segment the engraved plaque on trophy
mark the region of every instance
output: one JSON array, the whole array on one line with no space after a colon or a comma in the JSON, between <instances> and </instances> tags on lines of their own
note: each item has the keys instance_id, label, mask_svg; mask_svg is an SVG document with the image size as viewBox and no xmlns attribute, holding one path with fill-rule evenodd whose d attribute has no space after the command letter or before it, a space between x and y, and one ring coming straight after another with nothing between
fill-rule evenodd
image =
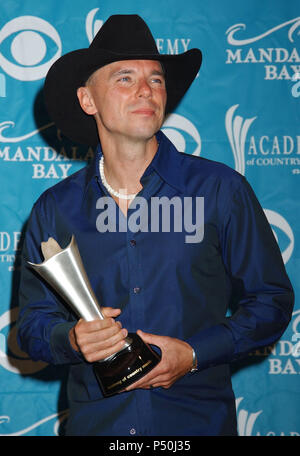
<instances>
[{"instance_id":1,"label":"engraved plaque on trophy","mask_svg":"<svg viewBox=\"0 0 300 456\"><path fill-rule=\"evenodd\" d=\"M100 307L83 265L76 241L73 235L70 243L65 249L61 249L57 242L52 238L42 243L41 247L45 260L40 264L28 263L60 296L72 309L80 317L87 321L104 318L101 312ZM161 357L135 333L129 333L121 350L102 360L93 363L94 372L105 397L118 393L145 375L157 365Z\"/></svg>"}]
</instances>

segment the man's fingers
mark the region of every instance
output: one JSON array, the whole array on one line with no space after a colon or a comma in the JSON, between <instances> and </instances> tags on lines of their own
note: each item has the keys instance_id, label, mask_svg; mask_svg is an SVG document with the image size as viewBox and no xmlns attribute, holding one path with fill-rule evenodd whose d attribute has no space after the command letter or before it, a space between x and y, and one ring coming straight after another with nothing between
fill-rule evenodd
<instances>
[{"instance_id":1,"label":"man's fingers","mask_svg":"<svg viewBox=\"0 0 300 456\"><path fill-rule=\"evenodd\" d=\"M127 388L128 391L132 389L139 388L144 388L148 389L155 384L159 384L160 382L165 380L165 371L163 366L159 363L158 365L147 374L139 380Z\"/></svg>"},{"instance_id":2,"label":"man's fingers","mask_svg":"<svg viewBox=\"0 0 300 456\"><path fill-rule=\"evenodd\" d=\"M85 321L81 319L78 321L73 330L75 340L72 340L72 334L71 339L72 346L79 349L87 361L93 362L107 357L124 347L124 339L128 336L128 331L122 327L121 322L116 322L114 318L120 314L120 309L106 307L101 309L104 319L99 319L91 321Z\"/></svg>"},{"instance_id":3,"label":"man's fingers","mask_svg":"<svg viewBox=\"0 0 300 456\"><path fill-rule=\"evenodd\" d=\"M144 342L154 345L162 349L163 350L165 337L160 336L149 333L144 332L141 330L137 330L137 334L142 338Z\"/></svg>"},{"instance_id":4,"label":"man's fingers","mask_svg":"<svg viewBox=\"0 0 300 456\"><path fill-rule=\"evenodd\" d=\"M105 318L107 317L111 317L115 318L120 315L121 311L122 310L118 308L106 307L101 307L100 309L102 314Z\"/></svg>"},{"instance_id":5,"label":"man's fingers","mask_svg":"<svg viewBox=\"0 0 300 456\"><path fill-rule=\"evenodd\" d=\"M89 321L79 320L77 324L75 325L76 333L77 334L89 334L94 335L92 334L97 333L100 331L110 328L121 328L121 322L117 322L112 318L106 318L102 320L97 320Z\"/></svg>"},{"instance_id":6,"label":"man's fingers","mask_svg":"<svg viewBox=\"0 0 300 456\"><path fill-rule=\"evenodd\" d=\"M105 349L102 344L100 349L95 349L91 352L85 353L84 356L87 361L92 363L97 361L102 360L108 357L122 349L124 346L124 338L121 339L121 340Z\"/></svg>"},{"instance_id":7,"label":"man's fingers","mask_svg":"<svg viewBox=\"0 0 300 456\"><path fill-rule=\"evenodd\" d=\"M143 332L139 330L138 334L146 343L158 346L161 350L162 355L160 363L144 377L132 385L128 387L127 391L136 388L144 388L148 389L152 387L158 387L169 388L172 384L189 371L192 361L192 347L187 343L178 339L166 336L159 336Z\"/></svg>"},{"instance_id":8,"label":"man's fingers","mask_svg":"<svg viewBox=\"0 0 300 456\"><path fill-rule=\"evenodd\" d=\"M122 330L118 324L113 325L115 326L99 331L84 335L78 338L78 344L81 350L87 361L92 362L105 358L115 352L121 349L124 345L124 340L128 333L126 329L122 328Z\"/></svg>"},{"instance_id":9,"label":"man's fingers","mask_svg":"<svg viewBox=\"0 0 300 456\"><path fill-rule=\"evenodd\" d=\"M92 325L87 328L89 329L76 328L75 331L76 336L76 340L79 345L87 344L91 344L95 342L101 343L106 340L112 338L118 334L122 332L122 326L120 322L115 322L112 324L107 324L103 323L103 325Z\"/></svg>"}]
</instances>

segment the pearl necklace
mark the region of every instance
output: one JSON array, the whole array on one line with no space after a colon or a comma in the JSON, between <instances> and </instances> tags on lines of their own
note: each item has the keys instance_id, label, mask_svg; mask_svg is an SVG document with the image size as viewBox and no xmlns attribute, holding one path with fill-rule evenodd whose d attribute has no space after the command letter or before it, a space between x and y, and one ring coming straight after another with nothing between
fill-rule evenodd
<instances>
[{"instance_id":1,"label":"pearl necklace","mask_svg":"<svg viewBox=\"0 0 300 456\"><path fill-rule=\"evenodd\" d=\"M104 157L102 154L102 156L99 163L99 167L101 179L104 186L108 191L111 194L121 199L128 200L134 199L137 193L135 194L123 194L116 191L110 186L106 180L104 173Z\"/></svg>"}]
</instances>

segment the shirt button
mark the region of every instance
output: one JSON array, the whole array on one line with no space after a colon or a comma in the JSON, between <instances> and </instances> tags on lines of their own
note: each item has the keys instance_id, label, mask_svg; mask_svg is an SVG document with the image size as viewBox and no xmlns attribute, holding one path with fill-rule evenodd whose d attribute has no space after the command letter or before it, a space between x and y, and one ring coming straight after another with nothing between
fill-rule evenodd
<instances>
[{"instance_id":1,"label":"shirt button","mask_svg":"<svg viewBox=\"0 0 300 456\"><path fill-rule=\"evenodd\" d=\"M136 294L140 293L141 289L140 287L137 287L133 288L134 295L135 294Z\"/></svg>"},{"instance_id":2,"label":"shirt button","mask_svg":"<svg viewBox=\"0 0 300 456\"><path fill-rule=\"evenodd\" d=\"M137 246L136 245L136 241L134 240L130 240L130 245L133 247Z\"/></svg>"},{"instance_id":3,"label":"shirt button","mask_svg":"<svg viewBox=\"0 0 300 456\"><path fill-rule=\"evenodd\" d=\"M132 435L136 434L136 430L133 428L131 429L130 430L130 434Z\"/></svg>"}]
</instances>

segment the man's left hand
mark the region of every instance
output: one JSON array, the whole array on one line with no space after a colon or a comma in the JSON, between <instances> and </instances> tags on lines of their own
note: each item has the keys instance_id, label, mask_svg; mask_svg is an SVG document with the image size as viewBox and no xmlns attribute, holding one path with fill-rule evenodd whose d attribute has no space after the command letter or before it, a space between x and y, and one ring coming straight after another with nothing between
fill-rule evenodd
<instances>
[{"instance_id":1,"label":"man's left hand","mask_svg":"<svg viewBox=\"0 0 300 456\"><path fill-rule=\"evenodd\" d=\"M138 330L137 333L146 343L158 346L161 350L161 360L155 368L142 378L133 384L126 388L126 392L137 388L150 389L156 387L168 388L173 385L173 383L188 372L190 371L193 362L192 347L187 343L179 339L166 336L159 336Z\"/></svg>"}]
</instances>

